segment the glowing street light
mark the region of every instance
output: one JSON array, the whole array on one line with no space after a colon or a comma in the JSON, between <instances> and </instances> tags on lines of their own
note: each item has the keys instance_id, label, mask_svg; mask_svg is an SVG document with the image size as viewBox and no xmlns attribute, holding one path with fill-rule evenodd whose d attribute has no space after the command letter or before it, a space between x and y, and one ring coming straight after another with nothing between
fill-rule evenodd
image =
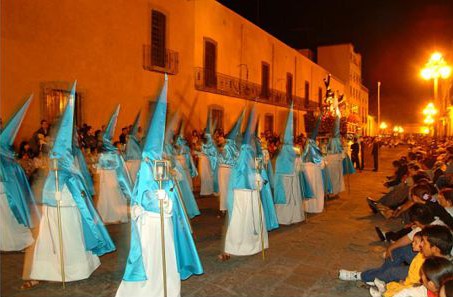
<instances>
[{"instance_id":1,"label":"glowing street light","mask_svg":"<svg viewBox=\"0 0 453 297\"><path fill-rule=\"evenodd\" d=\"M379 127L381 130L386 130L388 127L388 125L384 122L382 122Z\"/></svg>"},{"instance_id":2,"label":"glowing street light","mask_svg":"<svg viewBox=\"0 0 453 297\"><path fill-rule=\"evenodd\" d=\"M446 79L450 77L452 70L443 57L441 53L436 52L431 55L430 60L426 63L424 68L420 72L421 76L426 80L430 80L433 79L434 85L433 84L434 90L434 102L438 105L438 82L439 78ZM437 137L437 128L435 125L434 130L434 136ZM443 110L444 104L441 104L441 110Z\"/></svg>"}]
</instances>

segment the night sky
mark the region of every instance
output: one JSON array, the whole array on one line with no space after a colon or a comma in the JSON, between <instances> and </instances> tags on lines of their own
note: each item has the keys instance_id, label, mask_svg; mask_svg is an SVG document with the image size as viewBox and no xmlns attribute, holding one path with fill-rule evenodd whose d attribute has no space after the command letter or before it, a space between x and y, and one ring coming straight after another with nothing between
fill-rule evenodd
<instances>
[{"instance_id":1,"label":"night sky","mask_svg":"<svg viewBox=\"0 0 453 297\"><path fill-rule=\"evenodd\" d=\"M419 72L434 50L442 52L451 66L453 66L453 0L375 0L339 0L335 1L303 0L220 0L221 3L243 16L294 48L316 48L316 46L339 43L353 43L357 52L362 53L363 65L362 73L364 85L370 89L370 113L377 115L377 81L381 81L381 119L396 124L414 123L422 121L421 108L433 97L432 82L422 80Z\"/></svg>"}]
</instances>

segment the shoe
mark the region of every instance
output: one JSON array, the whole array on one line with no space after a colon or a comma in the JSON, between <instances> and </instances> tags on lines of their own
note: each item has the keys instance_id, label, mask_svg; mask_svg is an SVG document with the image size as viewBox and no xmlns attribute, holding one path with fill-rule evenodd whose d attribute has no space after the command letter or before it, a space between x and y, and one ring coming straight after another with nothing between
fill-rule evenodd
<instances>
[{"instance_id":1,"label":"shoe","mask_svg":"<svg viewBox=\"0 0 453 297\"><path fill-rule=\"evenodd\" d=\"M378 203L371 198L372 197L367 197L366 200L370 208L374 214L377 214L378 213L378 209L376 205Z\"/></svg>"},{"instance_id":2,"label":"shoe","mask_svg":"<svg viewBox=\"0 0 453 297\"><path fill-rule=\"evenodd\" d=\"M382 297L382 295L377 288L373 287L372 286L369 290L370 295L373 297Z\"/></svg>"},{"instance_id":3,"label":"shoe","mask_svg":"<svg viewBox=\"0 0 453 297\"><path fill-rule=\"evenodd\" d=\"M375 229L376 233L378 236L381 242L382 241L386 241L386 239L385 235L379 227L375 226Z\"/></svg>"},{"instance_id":4,"label":"shoe","mask_svg":"<svg viewBox=\"0 0 453 297\"><path fill-rule=\"evenodd\" d=\"M361 280L360 274L361 274L360 272L356 271L350 271L342 269L340 269L339 272L339 279L345 281L357 281Z\"/></svg>"},{"instance_id":5,"label":"shoe","mask_svg":"<svg viewBox=\"0 0 453 297\"><path fill-rule=\"evenodd\" d=\"M386 290L386 283L383 281L377 278L374 279L374 284L380 293L383 294Z\"/></svg>"}]
</instances>

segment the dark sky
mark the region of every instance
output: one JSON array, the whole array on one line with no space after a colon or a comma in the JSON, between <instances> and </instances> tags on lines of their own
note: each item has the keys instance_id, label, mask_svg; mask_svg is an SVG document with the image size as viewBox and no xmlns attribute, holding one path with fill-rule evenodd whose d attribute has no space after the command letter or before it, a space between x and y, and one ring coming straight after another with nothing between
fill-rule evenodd
<instances>
[{"instance_id":1,"label":"dark sky","mask_svg":"<svg viewBox=\"0 0 453 297\"><path fill-rule=\"evenodd\" d=\"M357 52L362 53L363 65L362 72L365 86L370 89L370 113L377 114L377 81L381 81L381 118L396 124L412 123L422 121L420 111L427 102L433 96L432 83L422 80L419 75L419 71L434 50L441 51L452 66L453 62L453 0L348 0L227 0L220 0L221 3L245 17L289 45L295 48L315 48L319 45L342 43L353 43Z\"/></svg>"}]
</instances>

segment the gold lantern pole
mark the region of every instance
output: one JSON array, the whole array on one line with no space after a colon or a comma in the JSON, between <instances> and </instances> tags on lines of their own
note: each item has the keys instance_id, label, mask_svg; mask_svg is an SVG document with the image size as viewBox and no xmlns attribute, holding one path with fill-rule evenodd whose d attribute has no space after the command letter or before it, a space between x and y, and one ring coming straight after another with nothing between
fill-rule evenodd
<instances>
[{"instance_id":1,"label":"gold lantern pole","mask_svg":"<svg viewBox=\"0 0 453 297\"><path fill-rule=\"evenodd\" d=\"M153 170L154 168L154 178L159 184L159 189L157 192L157 197L159 200L160 213L161 229L161 238L162 260L163 284L164 293L164 297L167 297L167 282L166 263L165 232L165 228L164 224L165 220L164 213L164 200L166 196L166 192L162 188L162 181L168 180L168 165L167 161L163 160L155 160Z\"/></svg>"},{"instance_id":2,"label":"gold lantern pole","mask_svg":"<svg viewBox=\"0 0 453 297\"><path fill-rule=\"evenodd\" d=\"M60 254L59 252L60 269L63 289L65 289L65 276L64 253L64 249L62 229L61 210L61 193L59 185L58 168L58 159L52 157L51 161L51 170L54 171L55 181L55 196L57 209L58 225L59 248Z\"/></svg>"}]
</instances>

